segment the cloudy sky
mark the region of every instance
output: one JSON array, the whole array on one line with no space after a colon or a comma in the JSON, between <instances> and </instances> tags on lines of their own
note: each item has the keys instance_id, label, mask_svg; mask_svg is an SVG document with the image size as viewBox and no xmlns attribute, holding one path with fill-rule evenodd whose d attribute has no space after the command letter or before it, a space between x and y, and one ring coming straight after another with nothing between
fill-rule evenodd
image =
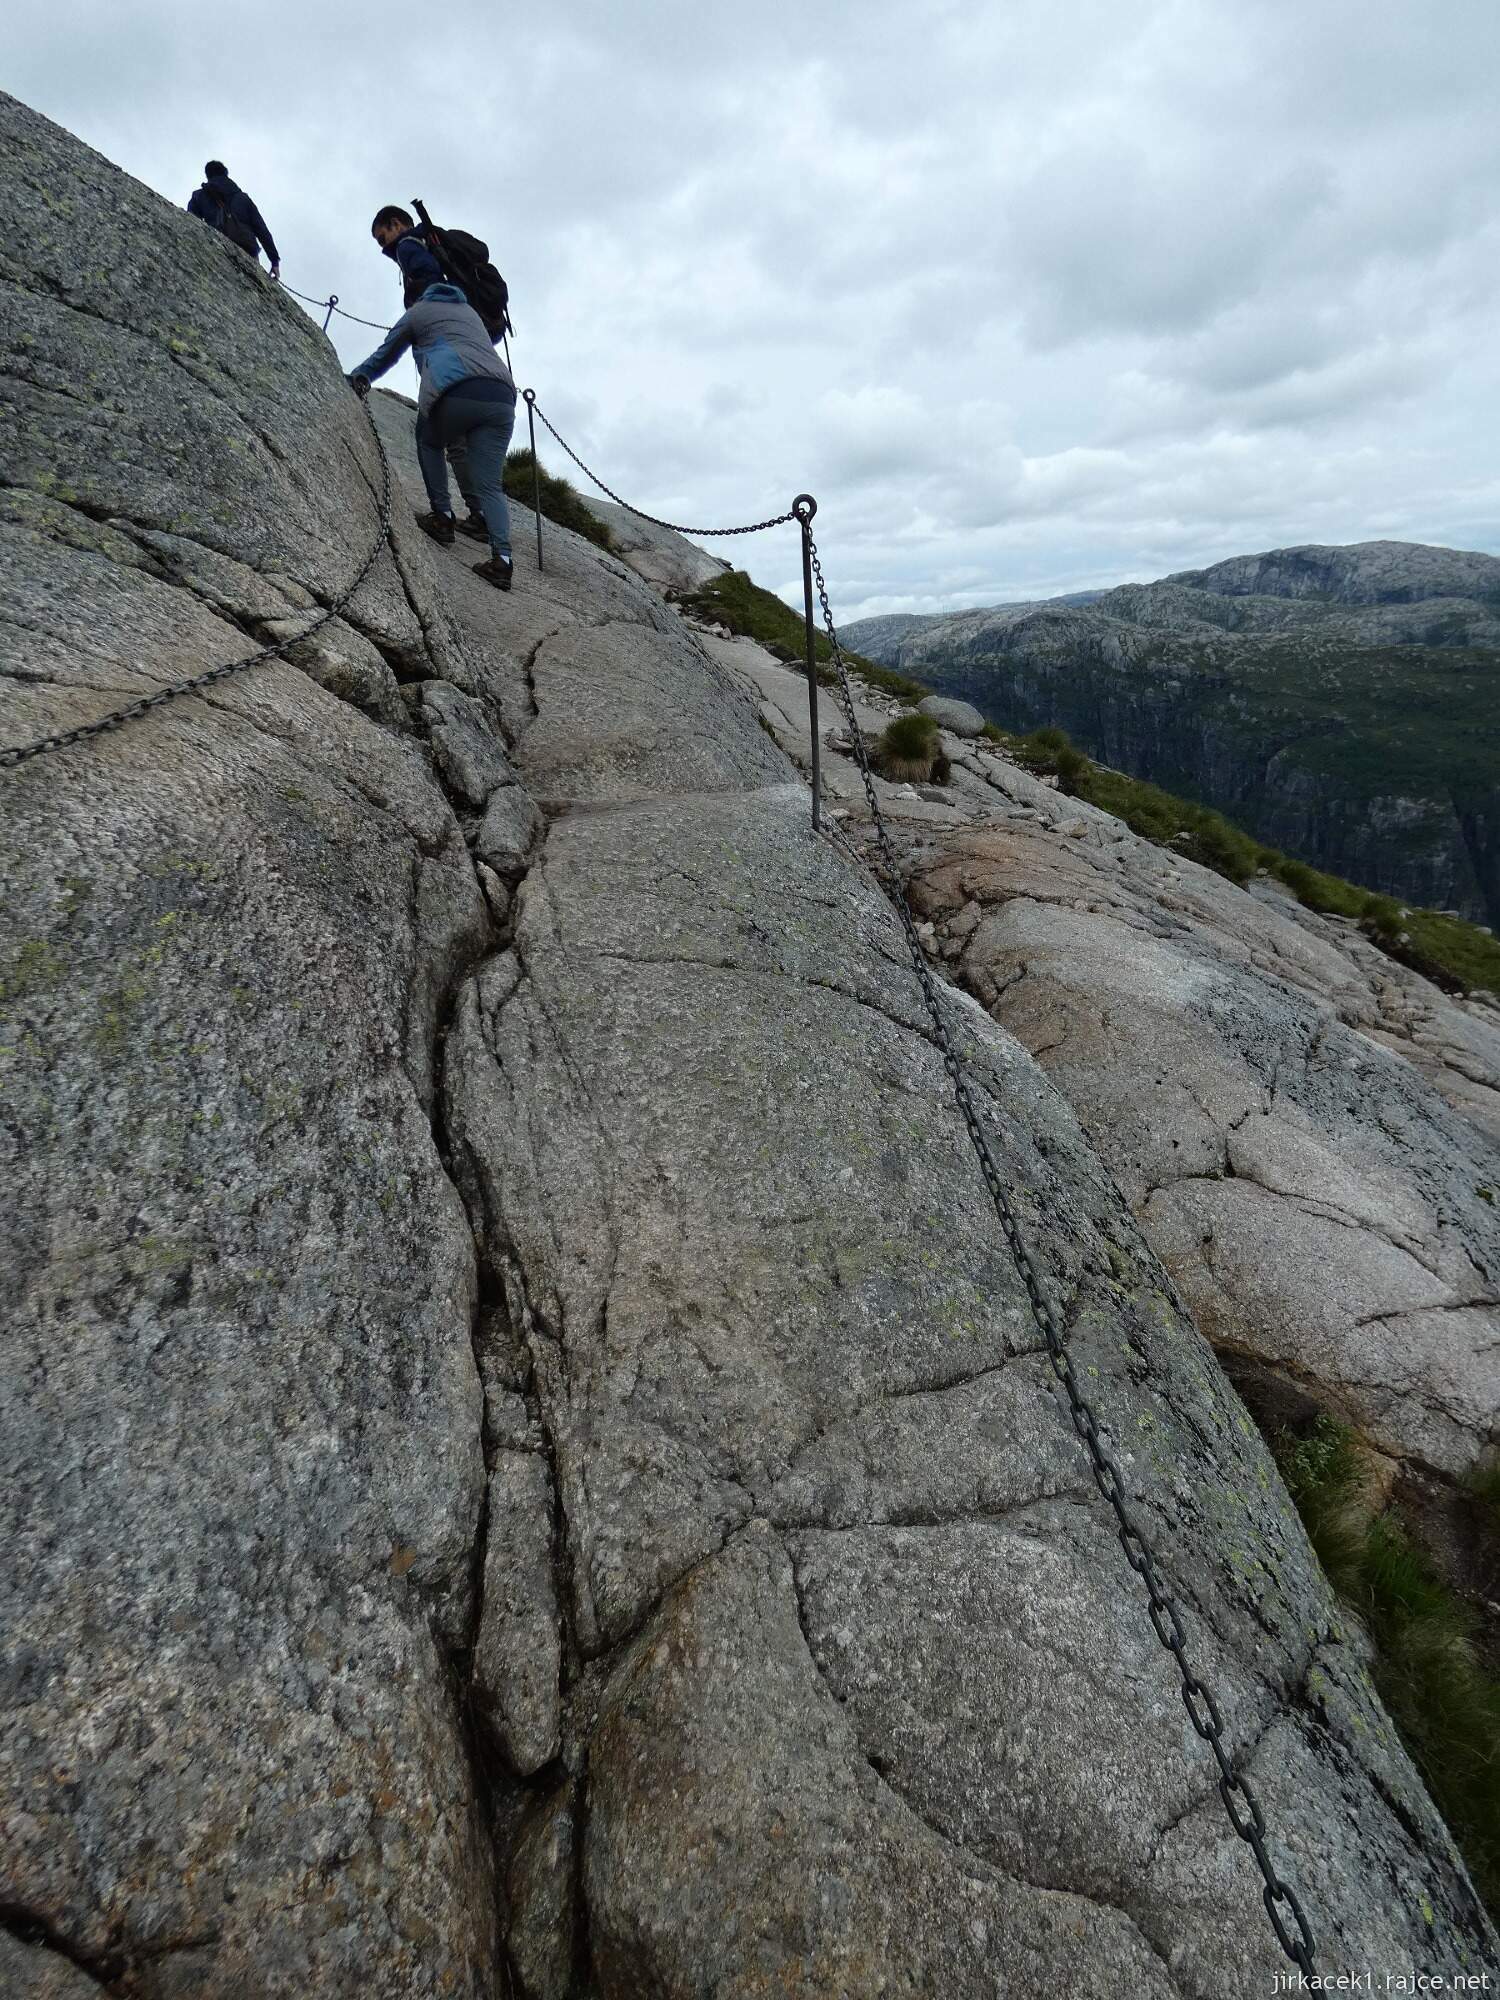
<instances>
[{"instance_id":1,"label":"cloudy sky","mask_svg":"<svg viewBox=\"0 0 1500 2000\"><path fill-rule=\"evenodd\" d=\"M802 487L819 496L819 536L839 616L957 607L1144 578L1273 545L1395 537L1500 552L1500 115L1500 0L868 0L728 7L713 0L556 0L530 9L284 0L206 9L177 0L56 0L7 27L5 86L174 200L184 201L214 153L263 206L292 284L382 320L399 310L392 270L367 235L376 206L420 194L437 217L486 236L512 288L517 372L585 457L628 498L679 521L725 525L781 510ZM797 595L798 547L786 530L728 546L761 583ZM352 365L375 336L335 320L339 354Z\"/></svg>"}]
</instances>

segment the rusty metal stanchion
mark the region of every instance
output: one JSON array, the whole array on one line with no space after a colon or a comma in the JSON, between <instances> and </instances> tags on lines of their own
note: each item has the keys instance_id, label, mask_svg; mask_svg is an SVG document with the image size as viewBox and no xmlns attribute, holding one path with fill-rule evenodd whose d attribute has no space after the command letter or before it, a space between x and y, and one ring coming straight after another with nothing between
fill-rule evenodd
<instances>
[{"instance_id":1,"label":"rusty metal stanchion","mask_svg":"<svg viewBox=\"0 0 1500 2000\"><path fill-rule=\"evenodd\" d=\"M534 415L535 391L529 388L523 392L528 411L528 421L532 462L534 507L536 526L538 571L544 571L542 539L539 464L537 457Z\"/></svg>"},{"instance_id":2,"label":"rusty metal stanchion","mask_svg":"<svg viewBox=\"0 0 1500 2000\"><path fill-rule=\"evenodd\" d=\"M811 522L817 511L816 499L809 494L800 494L794 502L792 511L801 529L806 623L806 665L809 695L811 754L812 824L815 831L820 829L820 742L813 596Z\"/></svg>"}]
</instances>

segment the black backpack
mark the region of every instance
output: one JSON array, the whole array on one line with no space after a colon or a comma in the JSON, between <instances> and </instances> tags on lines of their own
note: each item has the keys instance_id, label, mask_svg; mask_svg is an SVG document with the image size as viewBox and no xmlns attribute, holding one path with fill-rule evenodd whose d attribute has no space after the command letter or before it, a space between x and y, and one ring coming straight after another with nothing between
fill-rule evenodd
<instances>
[{"instance_id":1,"label":"black backpack","mask_svg":"<svg viewBox=\"0 0 1500 2000\"><path fill-rule=\"evenodd\" d=\"M423 240L442 268L446 279L460 287L483 322L492 341L498 341L512 329L508 306L508 285L489 259L488 246L480 239L460 230L440 230L432 223L421 201L412 203L423 225Z\"/></svg>"},{"instance_id":2,"label":"black backpack","mask_svg":"<svg viewBox=\"0 0 1500 2000\"><path fill-rule=\"evenodd\" d=\"M253 230L249 225L234 216L231 208L232 196L226 198L219 190L205 183L204 190L217 206L217 214L212 224L240 248L258 259L260 246Z\"/></svg>"}]
</instances>

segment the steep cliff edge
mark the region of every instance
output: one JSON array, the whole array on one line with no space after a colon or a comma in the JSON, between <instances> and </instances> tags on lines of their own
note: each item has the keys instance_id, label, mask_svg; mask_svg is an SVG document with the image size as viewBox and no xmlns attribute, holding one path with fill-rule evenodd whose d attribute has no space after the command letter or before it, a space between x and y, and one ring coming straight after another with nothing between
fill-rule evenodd
<instances>
[{"instance_id":1,"label":"steep cliff edge","mask_svg":"<svg viewBox=\"0 0 1500 2000\"><path fill-rule=\"evenodd\" d=\"M1333 1467L1328 1446L1343 1433L1337 1463L1359 1479L1333 1519L1320 1499L1330 1557L1361 1616L1372 1617L1373 1572L1395 1547L1414 1548L1464 1601L1445 1617L1445 1645L1469 1625L1479 1650L1500 1662L1500 1535L1482 1494L1493 1484L1500 1438L1500 1012L1490 998L1452 999L1375 948L1352 922L1316 916L1268 881L1244 891L1020 769L986 744L946 737L952 780L942 787L880 786L905 889L925 923L926 949L1027 1046L1069 1097L1150 1241L1290 1468ZM1421 1640L1400 1626L1434 1589L1411 1574L1385 1631L1381 1668L1454 1804L1493 1895L1500 1886L1495 1795L1457 1796L1481 1751L1457 1748L1445 1774L1435 1746L1454 1686L1416 1687L1405 1669ZM761 695L767 724L806 763L805 697L799 680L751 649L722 648L725 659ZM867 840L863 793L838 729L825 738L825 781L852 839ZM1498 1745L1494 1691L1477 1696L1473 1727ZM885 718L877 709L864 717L872 737Z\"/></svg>"},{"instance_id":2,"label":"steep cliff edge","mask_svg":"<svg viewBox=\"0 0 1500 2000\"><path fill-rule=\"evenodd\" d=\"M1278 550L1107 592L1085 605L1066 599L911 620L865 620L850 627L850 643L947 694L969 699L1005 728L1064 727L1091 756L1226 812L1265 842L1364 886L1500 926L1500 734L1500 559L1476 553L1381 542Z\"/></svg>"},{"instance_id":3,"label":"steep cliff edge","mask_svg":"<svg viewBox=\"0 0 1500 2000\"><path fill-rule=\"evenodd\" d=\"M892 912L866 872L808 828L805 791L726 671L622 564L553 532L542 577L519 534L517 592L504 600L416 538L398 496L392 553L317 643L1 778L9 915L2 981L5 1339L1 1968L19 1995L992 1993L1035 1982L1086 1995L1263 1993L1284 1963L1049 1373L925 1027ZM7 99L0 142L17 211L3 258L7 744L88 717L253 645L341 592L377 529L378 454L324 342L224 244ZM1264 1450L1063 1098L1013 1038L955 992L950 1003L994 1148L1224 1712L1226 1743L1265 1803L1273 1852L1306 1899L1326 1963L1477 1972L1496 1939L1380 1707ZM376 417L413 491L407 412L384 400Z\"/></svg>"}]
</instances>

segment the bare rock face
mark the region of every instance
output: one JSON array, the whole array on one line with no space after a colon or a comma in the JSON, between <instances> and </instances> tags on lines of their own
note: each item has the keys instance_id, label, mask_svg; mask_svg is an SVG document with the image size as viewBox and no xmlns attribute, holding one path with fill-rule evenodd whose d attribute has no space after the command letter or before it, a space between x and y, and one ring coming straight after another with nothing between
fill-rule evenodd
<instances>
[{"instance_id":1,"label":"bare rock face","mask_svg":"<svg viewBox=\"0 0 1500 2000\"><path fill-rule=\"evenodd\" d=\"M1051 794L1046 803L935 847L915 866L915 900L953 942L960 975L1062 1083L1203 1328L1218 1345L1315 1384L1390 1457L1458 1481L1494 1446L1500 1399L1500 1119L1500 1037L1484 1009L1462 1007L1281 897L1257 899Z\"/></svg>"},{"instance_id":2,"label":"bare rock face","mask_svg":"<svg viewBox=\"0 0 1500 2000\"><path fill-rule=\"evenodd\" d=\"M1345 546L1307 545L1227 560L1200 571L1178 573L1165 581L1228 597L1276 597L1356 607L1460 601L1493 607L1500 597L1500 561L1491 555L1396 541L1373 541Z\"/></svg>"},{"instance_id":3,"label":"bare rock face","mask_svg":"<svg viewBox=\"0 0 1500 2000\"><path fill-rule=\"evenodd\" d=\"M1284 1961L1065 1411L971 1156L887 901L844 846L812 835L803 790L752 704L638 578L557 530L503 599L413 534L410 412L372 399L397 474L394 541L326 641L1 776L9 932L0 961L7 1327L0 1395L7 1561L0 1575L0 1975L22 1995L638 1996L1002 1992L1019 1982L1091 1996L1264 1994ZM378 531L379 452L317 331L218 239L7 99L0 144L18 208L4 246L7 700L0 741L18 743L246 650L340 594ZM954 989L945 1002L1023 1229L1223 1712L1226 1747L1265 1805L1272 1854L1305 1899L1324 1963L1458 1973L1494 1963L1495 1935L1371 1688L1260 1441L1066 1100L1009 1032ZM928 828L964 823L970 808L912 800Z\"/></svg>"},{"instance_id":4,"label":"bare rock face","mask_svg":"<svg viewBox=\"0 0 1500 2000\"><path fill-rule=\"evenodd\" d=\"M886 808L904 834L909 893L930 931L932 952L1032 1051L1069 1098L1202 1328L1239 1378L1290 1408L1311 1401L1354 1425L1424 1509L1449 1501L1500 1440L1500 1014L1486 1000L1454 1001L1384 955L1351 925L1313 915L1267 882L1250 893L1133 835L1121 823L1040 783L1001 759L950 744L957 765L948 811L937 824L892 792ZM790 743L802 692L791 680L767 711ZM832 761L835 793L854 796L838 759Z\"/></svg>"},{"instance_id":5,"label":"bare rock face","mask_svg":"<svg viewBox=\"0 0 1500 2000\"><path fill-rule=\"evenodd\" d=\"M721 692L709 742L672 743L688 670L678 635L617 603L594 641L574 624L539 643L528 670L539 714L515 745L522 782L562 800L521 889L513 942L462 991L447 1046L447 1128L493 1290L507 1298L512 1361L553 1451L568 1578L563 1790L540 1801L510 1868L512 1948L541 1991L568 1990L543 1942L571 1911L601 1992L991 1990L996 1954L1076 1991L1249 1992L1271 1977L1278 1955L1065 1419L1061 1421L1026 1300L973 1172L890 911L864 875L807 829L805 795L762 767L760 716ZM1434 1949L1369 1883L1413 1838L1390 1814L1420 1798L1262 1447L1062 1102L1007 1036L955 993L949 1002L995 1144L1152 1531L1168 1546L1244 1761L1317 1892L1332 1951L1354 1963ZM1466 1889L1462 1956L1493 1949ZM1330 1861L1329 1824L1361 1827L1361 1854ZM628 729L584 735L616 690Z\"/></svg>"},{"instance_id":6,"label":"bare rock face","mask_svg":"<svg viewBox=\"0 0 1500 2000\"><path fill-rule=\"evenodd\" d=\"M477 1287L471 1233L433 1137L436 1043L447 989L490 932L461 828L396 685L459 670L457 644L403 509L396 540L316 657L267 665L84 744L1 774L6 933L0 962L6 1199L0 1212L7 1327L0 1387L4 1517L0 1905L62 1979L136 1994L493 1993L497 1970L491 1859L454 1662L474 1622L474 1540L485 1475L471 1327ZM342 592L378 531L374 442L317 330L225 244L8 99L1 101L0 156L16 210L4 268L3 523L7 743L81 722L256 646Z\"/></svg>"},{"instance_id":7,"label":"bare rock face","mask_svg":"<svg viewBox=\"0 0 1500 2000\"><path fill-rule=\"evenodd\" d=\"M723 575L729 564L672 531L665 530L626 507L599 498L591 491L585 492L588 510L607 526L620 559L633 571L658 589L692 593Z\"/></svg>"},{"instance_id":8,"label":"bare rock face","mask_svg":"<svg viewBox=\"0 0 1500 2000\"><path fill-rule=\"evenodd\" d=\"M101 1989L93 1978L70 1962L66 1956L43 1943L29 1944L6 1932L0 1932L0 1979L9 2000L96 2000Z\"/></svg>"}]
</instances>

